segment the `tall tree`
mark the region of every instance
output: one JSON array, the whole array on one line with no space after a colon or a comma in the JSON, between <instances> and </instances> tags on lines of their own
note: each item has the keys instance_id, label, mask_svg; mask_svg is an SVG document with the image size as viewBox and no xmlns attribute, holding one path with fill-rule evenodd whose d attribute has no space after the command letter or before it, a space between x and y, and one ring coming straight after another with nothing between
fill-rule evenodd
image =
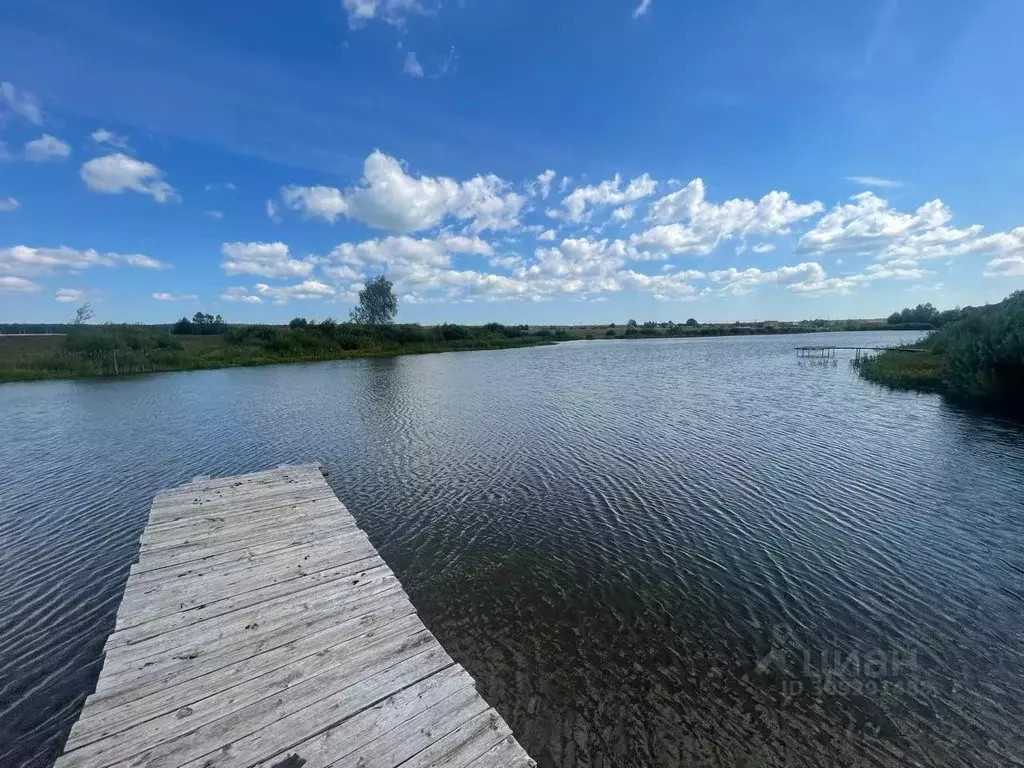
<instances>
[{"instance_id":1,"label":"tall tree","mask_svg":"<svg viewBox=\"0 0 1024 768\"><path fill-rule=\"evenodd\" d=\"M77 308L75 317L73 321L73 325L82 325L87 323L95 317L95 316L90 303L86 302Z\"/></svg>"},{"instance_id":2,"label":"tall tree","mask_svg":"<svg viewBox=\"0 0 1024 768\"><path fill-rule=\"evenodd\" d=\"M380 275L367 282L359 294L359 305L350 312L350 319L354 322L360 324L378 326L391 324L398 309L398 300L394 292L392 282L387 279L385 275Z\"/></svg>"}]
</instances>

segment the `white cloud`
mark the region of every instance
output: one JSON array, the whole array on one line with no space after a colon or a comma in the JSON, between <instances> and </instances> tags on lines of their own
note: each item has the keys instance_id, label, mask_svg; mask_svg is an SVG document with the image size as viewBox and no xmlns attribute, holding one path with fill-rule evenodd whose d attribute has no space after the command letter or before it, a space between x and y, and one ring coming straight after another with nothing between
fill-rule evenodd
<instances>
[{"instance_id":1,"label":"white cloud","mask_svg":"<svg viewBox=\"0 0 1024 768\"><path fill-rule=\"evenodd\" d=\"M556 234L554 229L546 229L538 236L538 240L543 241L554 241L556 238Z\"/></svg>"},{"instance_id":2,"label":"white cloud","mask_svg":"<svg viewBox=\"0 0 1024 768\"><path fill-rule=\"evenodd\" d=\"M248 289L240 286L226 288L219 298L224 301L250 303L258 304L262 303L262 299L257 295L249 294Z\"/></svg>"},{"instance_id":3,"label":"white cloud","mask_svg":"<svg viewBox=\"0 0 1024 768\"><path fill-rule=\"evenodd\" d=\"M1002 256L988 262L984 271L984 276L992 278L1003 277L1024 277L1024 253L1017 253L1010 255Z\"/></svg>"},{"instance_id":4,"label":"white cloud","mask_svg":"<svg viewBox=\"0 0 1024 768\"><path fill-rule=\"evenodd\" d=\"M43 125L43 115L40 102L34 95L26 91L17 89L14 85L8 82L1 82L0 88L0 117L6 109L37 125Z\"/></svg>"},{"instance_id":5,"label":"white cloud","mask_svg":"<svg viewBox=\"0 0 1024 768\"><path fill-rule=\"evenodd\" d=\"M410 76L422 78L425 75L422 67L418 60L415 52L408 52L406 55L403 67L403 73Z\"/></svg>"},{"instance_id":6,"label":"white cloud","mask_svg":"<svg viewBox=\"0 0 1024 768\"><path fill-rule=\"evenodd\" d=\"M550 193L552 184L556 176L556 171L549 169L539 175L534 183L530 185L529 192L531 196L538 196L543 199L547 199Z\"/></svg>"},{"instance_id":7,"label":"white cloud","mask_svg":"<svg viewBox=\"0 0 1024 768\"><path fill-rule=\"evenodd\" d=\"M290 209L302 212L307 218L318 217L333 224L338 216L348 213L349 205L340 189L324 186L302 187L292 185L281 189L281 196L284 203ZM268 201L267 208L268 215L273 221L277 215L277 209L272 201Z\"/></svg>"},{"instance_id":8,"label":"white cloud","mask_svg":"<svg viewBox=\"0 0 1024 768\"><path fill-rule=\"evenodd\" d=\"M143 254L132 254L119 257L123 262L131 266L142 268L158 270L170 269L171 265Z\"/></svg>"},{"instance_id":9,"label":"white cloud","mask_svg":"<svg viewBox=\"0 0 1024 768\"><path fill-rule=\"evenodd\" d=\"M308 280L299 284L290 286L270 286L266 284L257 284L256 289L259 295L264 296L279 304L285 304L292 299L303 300L320 299L335 295L337 291L331 286L316 280Z\"/></svg>"},{"instance_id":10,"label":"white cloud","mask_svg":"<svg viewBox=\"0 0 1024 768\"><path fill-rule=\"evenodd\" d=\"M224 213L219 210L207 210L202 214L208 218L217 219L224 219Z\"/></svg>"},{"instance_id":11,"label":"white cloud","mask_svg":"<svg viewBox=\"0 0 1024 768\"><path fill-rule=\"evenodd\" d=\"M163 180L163 172L152 164L138 160L121 153L115 153L87 161L82 165L80 174L89 189L98 193L111 194L120 194L126 191L132 191L151 196L159 203L180 201L180 197L175 189Z\"/></svg>"},{"instance_id":12,"label":"white cloud","mask_svg":"<svg viewBox=\"0 0 1024 768\"><path fill-rule=\"evenodd\" d=\"M55 293L55 300L60 303L79 303L85 297L85 292L80 289L74 289L60 288Z\"/></svg>"},{"instance_id":13,"label":"white cloud","mask_svg":"<svg viewBox=\"0 0 1024 768\"><path fill-rule=\"evenodd\" d=\"M419 0L341 0L342 7L348 16L350 27L354 29L359 28L366 22L377 19L399 27L403 26L408 15L426 13L429 9L424 7Z\"/></svg>"},{"instance_id":14,"label":"white cloud","mask_svg":"<svg viewBox=\"0 0 1024 768\"><path fill-rule=\"evenodd\" d=\"M127 136L121 135L103 128L99 128L91 134L92 141L98 145L104 145L119 150L126 151L130 151Z\"/></svg>"},{"instance_id":15,"label":"white cloud","mask_svg":"<svg viewBox=\"0 0 1024 768\"><path fill-rule=\"evenodd\" d=\"M170 266L150 257L140 254L101 253L92 249L82 251L64 246L56 248L38 248L26 246L14 246L0 250L0 273L25 276L30 275L64 272L78 272L94 266L114 267L122 264L144 268L161 269Z\"/></svg>"},{"instance_id":16,"label":"white cloud","mask_svg":"<svg viewBox=\"0 0 1024 768\"><path fill-rule=\"evenodd\" d=\"M816 288L820 291L826 279L826 273L823 267L815 262L807 262L792 266L783 266L773 270L763 271L755 267L742 270L731 267L727 269L714 271L709 274L709 279L716 283L724 283L723 292L735 295L745 294L757 286L767 284L775 284L787 287L790 291L805 292Z\"/></svg>"},{"instance_id":17,"label":"white cloud","mask_svg":"<svg viewBox=\"0 0 1024 768\"><path fill-rule=\"evenodd\" d=\"M44 134L38 139L28 141L24 146L25 159L34 162L42 162L69 157L71 151L70 146L64 141L49 134Z\"/></svg>"},{"instance_id":18,"label":"white cloud","mask_svg":"<svg viewBox=\"0 0 1024 768\"><path fill-rule=\"evenodd\" d=\"M617 174L613 179L604 181L597 185L578 187L562 200L564 211L561 215L570 222L579 223L589 219L588 206L609 205L619 206L636 201L653 194L657 188L657 183L647 173L635 178L623 189L621 176Z\"/></svg>"},{"instance_id":19,"label":"white cloud","mask_svg":"<svg viewBox=\"0 0 1024 768\"><path fill-rule=\"evenodd\" d=\"M278 213L278 208L276 203L272 200L268 199L265 204L265 209L267 217L273 222L280 223L281 219Z\"/></svg>"},{"instance_id":20,"label":"white cloud","mask_svg":"<svg viewBox=\"0 0 1024 768\"><path fill-rule=\"evenodd\" d=\"M758 243L753 246L751 250L755 253L762 254L771 252L775 250L776 246L770 243Z\"/></svg>"},{"instance_id":21,"label":"white cloud","mask_svg":"<svg viewBox=\"0 0 1024 768\"><path fill-rule=\"evenodd\" d=\"M37 284L29 280L23 278L10 276L0 276L0 293L22 293L39 291L42 288Z\"/></svg>"},{"instance_id":22,"label":"white cloud","mask_svg":"<svg viewBox=\"0 0 1024 768\"><path fill-rule=\"evenodd\" d=\"M854 252L882 248L914 234L943 227L951 218L952 214L942 201L937 199L924 204L913 214L900 213L889 207L887 201L868 191L852 196L853 203L837 205L821 218L813 229L802 236L798 243L798 251L816 254L831 252Z\"/></svg>"},{"instance_id":23,"label":"white cloud","mask_svg":"<svg viewBox=\"0 0 1024 768\"><path fill-rule=\"evenodd\" d=\"M902 186L902 182L874 176L849 176L846 180L858 185L870 187L889 188L897 188Z\"/></svg>"},{"instance_id":24,"label":"white cloud","mask_svg":"<svg viewBox=\"0 0 1024 768\"><path fill-rule=\"evenodd\" d=\"M8 197L4 198L0 198L0 212L13 212L21 208L19 201L12 197Z\"/></svg>"},{"instance_id":25,"label":"white cloud","mask_svg":"<svg viewBox=\"0 0 1024 768\"><path fill-rule=\"evenodd\" d=\"M207 193L220 191L237 192L238 188L233 182L212 182L205 185L204 190Z\"/></svg>"},{"instance_id":26,"label":"white cloud","mask_svg":"<svg viewBox=\"0 0 1024 768\"><path fill-rule=\"evenodd\" d=\"M235 242L222 244L222 252L224 259L221 264L223 271L229 275L248 274L271 278L304 277L311 274L317 262L311 258L300 260L292 258L287 245L281 242L270 243L256 242L245 243Z\"/></svg>"},{"instance_id":27,"label":"white cloud","mask_svg":"<svg viewBox=\"0 0 1024 768\"><path fill-rule=\"evenodd\" d=\"M822 209L821 203L816 201L803 204L793 201L787 192L771 191L759 200L733 199L719 204L707 202L704 180L696 178L677 191L663 197L652 205L648 220L657 223L651 229L633 236L630 242L635 246L669 254L690 253L704 255L710 254L723 240L754 235L765 236L787 234L793 224L818 214Z\"/></svg>"},{"instance_id":28,"label":"white cloud","mask_svg":"<svg viewBox=\"0 0 1024 768\"><path fill-rule=\"evenodd\" d=\"M619 222L624 222L632 219L635 211L635 206L631 205L618 208L612 211L612 219Z\"/></svg>"},{"instance_id":29,"label":"white cloud","mask_svg":"<svg viewBox=\"0 0 1024 768\"><path fill-rule=\"evenodd\" d=\"M170 302L187 301L194 301L198 299L198 296L194 294L181 294L177 295L163 292L154 292L151 297L158 301Z\"/></svg>"},{"instance_id":30,"label":"white cloud","mask_svg":"<svg viewBox=\"0 0 1024 768\"><path fill-rule=\"evenodd\" d=\"M640 3L633 13L633 18L638 19L644 15L648 12L652 4L652 0L641 0Z\"/></svg>"},{"instance_id":31,"label":"white cloud","mask_svg":"<svg viewBox=\"0 0 1024 768\"><path fill-rule=\"evenodd\" d=\"M406 174L399 161L376 150L365 161L362 183L344 192L332 187L285 187L281 192L284 203L293 210L301 211L306 217L318 217L332 223L342 214L375 228L398 232L412 232L433 228L449 217L470 222L470 228L475 234L488 229L509 229L519 225L519 215L526 201L526 197L509 190L509 185L494 175L480 176L461 182L445 177L416 177Z\"/></svg>"}]
</instances>

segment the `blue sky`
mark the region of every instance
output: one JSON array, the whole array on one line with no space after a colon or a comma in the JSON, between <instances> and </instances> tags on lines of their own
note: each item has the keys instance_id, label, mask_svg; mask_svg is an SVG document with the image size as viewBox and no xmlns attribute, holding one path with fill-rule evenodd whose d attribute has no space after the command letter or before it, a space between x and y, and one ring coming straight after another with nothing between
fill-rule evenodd
<instances>
[{"instance_id":1,"label":"blue sky","mask_svg":"<svg viewBox=\"0 0 1024 768\"><path fill-rule=\"evenodd\" d=\"M220 2L190 0L6 0L0 14L0 321L66 320L80 301L92 301L98 320L160 322L202 309L239 322L346 316L363 279L383 271L397 283L404 321L571 323L697 318L704 320L879 316L921 300L949 306L996 301L1024 285L1024 46L1024 3L1008 0L731 1L335 0Z\"/></svg>"}]
</instances>

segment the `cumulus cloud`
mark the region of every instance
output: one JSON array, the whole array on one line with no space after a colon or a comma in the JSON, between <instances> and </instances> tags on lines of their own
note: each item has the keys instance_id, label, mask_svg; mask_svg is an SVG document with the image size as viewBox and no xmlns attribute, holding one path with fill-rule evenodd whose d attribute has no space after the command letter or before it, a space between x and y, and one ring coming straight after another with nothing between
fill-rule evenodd
<instances>
[{"instance_id":1,"label":"cumulus cloud","mask_svg":"<svg viewBox=\"0 0 1024 768\"><path fill-rule=\"evenodd\" d=\"M0 249L0 274L9 274L22 276L66 272L78 272L95 266L112 267L123 265L154 269L169 268L167 264L151 257L141 254L101 253L93 249L79 250L63 246L56 248L38 248L26 246L15 246Z\"/></svg>"},{"instance_id":2,"label":"cumulus cloud","mask_svg":"<svg viewBox=\"0 0 1024 768\"><path fill-rule=\"evenodd\" d=\"M23 278L11 276L0 276L0 293L23 293L39 291L42 288L37 284L29 280Z\"/></svg>"},{"instance_id":3,"label":"cumulus cloud","mask_svg":"<svg viewBox=\"0 0 1024 768\"><path fill-rule=\"evenodd\" d=\"M543 199L547 199L550 193L552 184L556 176L556 171L549 169L539 175L533 184L531 184L528 190L531 196L539 197Z\"/></svg>"},{"instance_id":4,"label":"cumulus cloud","mask_svg":"<svg viewBox=\"0 0 1024 768\"><path fill-rule=\"evenodd\" d=\"M1000 277L1024 277L1024 254L1018 252L1017 254L999 257L988 262L984 271L984 275L991 278Z\"/></svg>"},{"instance_id":5,"label":"cumulus cloud","mask_svg":"<svg viewBox=\"0 0 1024 768\"><path fill-rule=\"evenodd\" d=\"M11 196L0 198L0 213L5 212L13 212L21 208L19 201Z\"/></svg>"},{"instance_id":6,"label":"cumulus cloud","mask_svg":"<svg viewBox=\"0 0 1024 768\"><path fill-rule=\"evenodd\" d=\"M90 135L95 145L104 146L123 151L130 151L127 136L121 135L103 128L99 128Z\"/></svg>"},{"instance_id":7,"label":"cumulus cloud","mask_svg":"<svg viewBox=\"0 0 1024 768\"><path fill-rule=\"evenodd\" d=\"M82 301L85 295L84 291L80 289L74 289L62 288L55 291L55 300L60 303L78 303Z\"/></svg>"},{"instance_id":8,"label":"cumulus cloud","mask_svg":"<svg viewBox=\"0 0 1024 768\"><path fill-rule=\"evenodd\" d=\"M422 67L418 60L415 52L408 52L406 55L403 67L403 73L410 76L422 78L425 75Z\"/></svg>"},{"instance_id":9,"label":"cumulus cloud","mask_svg":"<svg viewBox=\"0 0 1024 768\"><path fill-rule=\"evenodd\" d=\"M745 199L732 199L719 204L707 202L704 181L698 177L680 189L661 198L652 205L648 218L655 226L631 237L631 243L638 248L649 249L658 254L710 254L723 240L754 235L766 236L789 234L791 225L820 213L823 208L820 202L800 203L794 202L787 192L772 191L757 201Z\"/></svg>"},{"instance_id":10,"label":"cumulus cloud","mask_svg":"<svg viewBox=\"0 0 1024 768\"><path fill-rule=\"evenodd\" d=\"M570 222L579 223L589 219L588 206L592 208L601 205L617 206L636 201L654 194L657 188L657 183L647 173L633 179L623 189L621 176L617 174L613 179L604 181L597 185L578 187L562 200L563 210L561 216Z\"/></svg>"},{"instance_id":11,"label":"cumulus cloud","mask_svg":"<svg viewBox=\"0 0 1024 768\"><path fill-rule=\"evenodd\" d=\"M376 19L398 27L403 26L408 15L428 13L430 9L426 7L418 0L341 0L341 4L348 17L350 28L357 29L367 22Z\"/></svg>"},{"instance_id":12,"label":"cumulus cloud","mask_svg":"<svg viewBox=\"0 0 1024 768\"><path fill-rule=\"evenodd\" d=\"M774 251L776 247L774 244L768 243L758 243L753 246L751 250L755 253L760 254L768 253Z\"/></svg>"},{"instance_id":13,"label":"cumulus cloud","mask_svg":"<svg viewBox=\"0 0 1024 768\"><path fill-rule=\"evenodd\" d=\"M270 243L256 242L245 243L243 242L223 243L221 249L224 258L220 266L227 275L248 274L270 278L303 277L310 275L316 266L316 260L311 258L301 260L292 258L287 245L281 242Z\"/></svg>"},{"instance_id":14,"label":"cumulus cloud","mask_svg":"<svg viewBox=\"0 0 1024 768\"><path fill-rule=\"evenodd\" d=\"M538 236L538 240L543 241L554 241L556 238L556 233L554 229L546 229Z\"/></svg>"},{"instance_id":15,"label":"cumulus cloud","mask_svg":"<svg viewBox=\"0 0 1024 768\"><path fill-rule=\"evenodd\" d=\"M281 219L278 213L278 208L276 203L272 200L267 199L265 205L266 216L273 222L280 223Z\"/></svg>"},{"instance_id":16,"label":"cumulus cloud","mask_svg":"<svg viewBox=\"0 0 1024 768\"><path fill-rule=\"evenodd\" d=\"M43 123L43 114L40 102L34 95L23 89L19 89L7 81L0 83L0 118L6 111L13 113L40 127Z\"/></svg>"},{"instance_id":17,"label":"cumulus cloud","mask_svg":"<svg viewBox=\"0 0 1024 768\"><path fill-rule=\"evenodd\" d=\"M281 196L284 203L290 209L302 212L308 218L321 218L333 224L339 216L348 213L349 203L340 189L324 186L301 187L292 185L281 189ZM276 214L276 207L272 201L268 201L267 213L272 219Z\"/></svg>"},{"instance_id":18,"label":"cumulus cloud","mask_svg":"<svg viewBox=\"0 0 1024 768\"><path fill-rule=\"evenodd\" d=\"M633 12L633 18L638 19L646 14L649 10L653 0L641 0L639 4Z\"/></svg>"},{"instance_id":19,"label":"cumulus cloud","mask_svg":"<svg viewBox=\"0 0 1024 768\"><path fill-rule=\"evenodd\" d=\"M519 216L526 201L525 196L511 191L508 184L494 175L478 176L463 182L445 177L415 177L406 173L399 161L376 150L365 161L363 178L360 184L345 191L325 186L307 187L291 186L281 189L282 200L288 208L332 223L340 216L344 215L378 229L404 233L433 228L448 218L469 222L471 232L514 228L519 225Z\"/></svg>"},{"instance_id":20,"label":"cumulus cloud","mask_svg":"<svg viewBox=\"0 0 1024 768\"><path fill-rule=\"evenodd\" d=\"M65 158L69 156L71 152L70 146L64 141L49 134L43 134L40 138L29 141L24 145L24 155L26 160L33 162L42 162Z\"/></svg>"},{"instance_id":21,"label":"cumulus cloud","mask_svg":"<svg viewBox=\"0 0 1024 768\"><path fill-rule=\"evenodd\" d=\"M948 208L940 199L933 200L922 205L913 214L901 213L891 208L886 201L868 190L853 196L851 203L837 205L818 220L815 227L801 237L798 243L798 250L814 254L821 254L829 252L853 252L883 248L914 234L943 227L953 217Z\"/></svg>"},{"instance_id":22,"label":"cumulus cloud","mask_svg":"<svg viewBox=\"0 0 1024 768\"><path fill-rule=\"evenodd\" d=\"M632 219L635 211L635 206L630 205L617 208L612 212L612 219L619 222L624 222Z\"/></svg>"},{"instance_id":23,"label":"cumulus cloud","mask_svg":"<svg viewBox=\"0 0 1024 768\"><path fill-rule=\"evenodd\" d=\"M169 302L194 301L198 299L197 294L175 294L160 292L154 292L151 297L158 301Z\"/></svg>"},{"instance_id":24,"label":"cumulus cloud","mask_svg":"<svg viewBox=\"0 0 1024 768\"><path fill-rule=\"evenodd\" d=\"M757 286L767 284L776 284L788 287L792 291L805 292L816 288L820 291L826 279L826 273L823 267L815 262L807 262L792 266L785 266L772 270L763 271L755 267L742 270L731 267L727 269L714 271L709 274L709 278L712 282L724 284L723 292L735 295L745 294Z\"/></svg>"},{"instance_id":25,"label":"cumulus cloud","mask_svg":"<svg viewBox=\"0 0 1024 768\"><path fill-rule=\"evenodd\" d=\"M249 303L258 304L263 302L260 296L249 293L247 288L240 286L226 288L219 298L224 301Z\"/></svg>"},{"instance_id":26,"label":"cumulus cloud","mask_svg":"<svg viewBox=\"0 0 1024 768\"><path fill-rule=\"evenodd\" d=\"M331 286L316 280L308 280L299 284L288 286L272 286L265 284L259 284L255 286L258 294L268 298L279 304L285 304L292 300L305 300L320 299L332 296L338 292Z\"/></svg>"},{"instance_id":27,"label":"cumulus cloud","mask_svg":"<svg viewBox=\"0 0 1024 768\"><path fill-rule=\"evenodd\" d=\"M81 167L80 174L89 189L95 192L107 194L120 194L126 191L132 191L150 196L159 203L180 201L180 197L175 189L163 179L163 172L152 164L135 159L122 153L115 153L87 161Z\"/></svg>"}]
</instances>

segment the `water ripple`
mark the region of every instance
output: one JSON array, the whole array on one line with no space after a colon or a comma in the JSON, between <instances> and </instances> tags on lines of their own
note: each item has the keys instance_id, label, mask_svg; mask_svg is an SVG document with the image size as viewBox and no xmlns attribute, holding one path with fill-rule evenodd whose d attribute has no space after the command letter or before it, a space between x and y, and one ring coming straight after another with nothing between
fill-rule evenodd
<instances>
[{"instance_id":1,"label":"water ripple","mask_svg":"<svg viewBox=\"0 0 1024 768\"><path fill-rule=\"evenodd\" d=\"M549 348L161 375L131 380L41 383L0 388L0 765L49 766L98 675L103 650L154 491L202 474L227 475L292 462L320 460L331 470L330 482L370 535L446 648L470 670L543 768L585 766L992 766L1012 764L1024 751L1019 725L1024 698L1024 436L1019 427L952 409L935 397L885 392L858 380L843 362L835 368L797 365L794 337L571 343ZM859 344L889 340L865 333Z\"/></svg>"}]
</instances>

